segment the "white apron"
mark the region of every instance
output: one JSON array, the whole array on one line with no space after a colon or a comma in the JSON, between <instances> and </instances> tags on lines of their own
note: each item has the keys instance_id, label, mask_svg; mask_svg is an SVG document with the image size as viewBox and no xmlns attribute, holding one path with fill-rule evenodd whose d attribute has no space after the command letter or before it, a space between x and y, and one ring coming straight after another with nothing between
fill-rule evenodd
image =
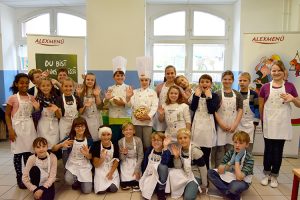
<instances>
[{"instance_id":1,"label":"white apron","mask_svg":"<svg viewBox=\"0 0 300 200\"><path fill-rule=\"evenodd\" d=\"M107 155L104 162L103 161L102 165L96 168L95 167L94 185L94 189L95 193L98 193L100 191L104 191L113 184L118 188L119 188L120 182L119 174L117 169L114 171L112 180L108 180L106 176L110 170L113 164L114 160L118 160L119 159L113 158L114 150L113 144L111 142L111 149L109 150L106 149L107 153ZM100 150L102 150L103 149L102 142Z\"/></svg>"},{"instance_id":2,"label":"white apron","mask_svg":"<svg viewBox=\"0 0 300 200\"><path fill-rule=\"evenodd\" d=\"M270 93L267 101L265 102L264 106L263 123L264 121L263 128L264 137L270 139L278 139L291 140L292 138L291 112L291 107L290 103L283 102L283 98L280 98L280 94L284 93L285 94L286 93L284 83L281 88L275 89L272 86L272 81L270 84Z\"/></svg>"},{"instance_id":3,"label":"white apron","mask_svg":"<svg viewBox=\"0 0 300 200\"><path fill-rule=\"evenodd\" d=\"M30 100L21 100L19 93L16 93L19 105L19 107L17 111L12 118L12 126L17 136L15 141L11 143L11 150L13 154L17 154L27 152L32 152L32 144L34 140L37 136L35 127L31 116L33 108L32 104ZM30 99L29 95L28 96Z\"/></svg>"},{"instance_id":4,"label":"white apron","mask_svg":"<svg viewBox=\"0 0 300 200\"><path fill-rule=\"evenodd\" d=\"M67 161L65 168L71 172L74 176L76 176L78 181L81 182L92 182L92 174L91 169L92 171L92 166L89 159L86 158L80 151L80 149L84 146L82 145L87 145L87 139L85 138L86 139L82 142L78 142L75 138L73 145L72 150Z\"/></svg>"},{"instance_id":5,"label":"white apron","mask_svg":"<svg viewBox=\"0 0 300 200\"><path fill-rule=\"evenodd\" d=\"M133 137L133 141L134 149L132 150L128 150L128 152L125 160L121 162L120 168L121 172L121 181L123 182L136 180L136 177L133 175L135 171L136 163L137 165L136 146L136 142L134 138ZM123 140L123 148L127 147L126 146L125 137Z\"/></svg>"},{"instance_id":6,"label":"white apron","mask_svg":"<svg viewBox=\"0 0 300 200\"><path fill-rule=\"evenodd\" d=\"M196 180L192 171L191 160L191 145L190 143L189 152L189 156L188 158L184 158L180 156L182 163L183 169L177 169L173 168L169 170L169 174L167 183L166 188L166 193L170 193L171 191L171 198L177 199L181 197L183 195L186 185L192 181L194 181L198 185L198 189L200 193L202 192L197 180ZM181 151L180 154L181 156Z\"/></svg>"},{"instance_id":7,"label":"white apron","mask_svg":"<svg viewBox=\"0 0 300 200\"><path fill-rule=\"evenodd\" d=\"M243 131L249 134L250 139L250 143L253 143L254 129L254 125L253 123L255 116L251 109L249 104L250 96L250 90L248 89L247 99L244 99L243 102L243 115L239 124L237 130Z\"/></svg>"},{"instance_id":8,"label":"white apron","mask_svg":"<svg viewBox=\"0 0 300 200\"><path fill-rule=\"evenodd\" d=\"M159 114L157 111L155 115L154 114L153 122L153 126L154 130L159 131L165 131L166 129L166 122L164 121L165 122L160 122L158 118ZM161 105L165 105L165 104L167 97L167 93L169 89L169 87L166 87L164 82L159 97L159 106Z\"/></svg>"},{"instance_id":9,"label":"white apron","mask_svg":"<svg viewBox=\"0 0 300 200\"><path fill-rule=\"evenodd\" d=\"M66 102L64 94L62 96L64 107L65 113L64 111L64 116L62 116L59 122L59 128L60 136L60 140L62 140L70 133L73 121L77 116L78 114L76 99L72 94L73 102L73 104L71 105L67 105Z\"/></svg>"},{"instance_id":10,"label":"white apron","mask_svg":"<svg viewBox=\"0 0 300 200\"><path fill-rule=\"evenodd\" d=\"M210 148L216 145L216 132L214 119L213 115L208 113L206 98L204 98L200 97L197 110L196 109L192 126L192 141L196 146L201 147L206 147Z\"/></svg>"},{"instance_id":11,"label":"white apron","mask_svg":"<svg viewBox=\"0 0 300 200\"><path fill-rule=\"evenodd\" d=\"M35 162L35 166L37 166L39 168L40 172L40 179L39 186L41 186L47 181L49 177L51 164L50 165L50 160L51 160L48 151L47 153L47 166L45 166L43 165L43 161L41 160L36 156Z\"/></svg>"},{"instance_id":12,"label":"white apron","mask_svg":"<svg viewBox=\"0 0 300 200\"><path fill-rule=\"evenodd\" d=\"M234 172L229 171L225 171L225 173L223 174L219 174L221 179L227 183L229 183L233 181L234 180L236 180L236 176ZM253 175L247 175L249 176L245 176L244 179L245 182L250 183L252 182L252 179ZM247 153L245 150L245 153L241 160L240 170L241 169L243 168L244 161ZM217 172L218 172L218 169L213 169Z\"/></svg>"},{"instance_id":13,"label":"white apron","mask_svg":"<svg viewBox=\"0 0 300 200\"><path fill-rule=\"evenodd\" d=\"M177 142L177 131L182 128L186 128L186 122L184 118L184 104L179 104L175 103L177 104L169 104L169 105L164 107L165 111L165 119L167 126L165 133L166 137L167 135L171 136L171 141L173 142Z\"/></svg>"},{"instance_id":14,"label":"white apron","mask_svg":"<svg viewBox=\"0 0 300 200\"><path fill-rule=\"evenodd\" d=\"M222 91L222 101L221 106L218 111L217 111L220 116L224 122L228 125L231 125L235 120L237 115L236 104L236 96L234 91L232 89L233 97L226 97L225 98L223 88ZM217 146L223 146L227 144L233 144L232 138L233 134L234 133L226 132L222 129L222 128L218 126L217 131Z\"/></svg>"},{"instance_id":15,"label":"white apron","mask_svg":"<svg viewBox=\"0 0 300 200\"><path fill-rule=\"evenodd\" d=\"M44 137L48 142L48 148L51 149L53 145L54 145L58 143L60 138L59 131L58 119L56 118L55 113L49 110L48 108L44 107L41 114L41 118L39 119L37 129L37 133L39 137Z\"/></svg>"},{"instance_id":16,"label":"white apron","mask_svg":"<svg viewBox=\"0 0 300 200\"><path fill-rule=\"evenodd\" d=\"M139 186L141 190L142 196L147 199L151 199L152 196L154 192L155 188L157 184L158 183L162 185L167 184L165 183L161 183L159 180L159 175L157 170L159 165L161 161L161 156L153 153L154 151L154 149L153 148L148 158L148 164L144 173L139 181Z\"/></svg>"},{"instance_id":17,"label":"white apron","mask_svg":"<svg viewBox=\"0 0 300 200\"><path fill-rule=\"evenodd\" d=\"M95 97L89 97L91 98L84 97L84 102L87 101L91 101L93 102L91 106L85 108L85 112L82 114L82 118L83 116L87 122L87 123L89 130L94 142L99 140L98 128L104 123L100 120L100 116L102 120L102 118L102 117L98 111L97 106L95 102Z\"/></svg>"}]
</instances>

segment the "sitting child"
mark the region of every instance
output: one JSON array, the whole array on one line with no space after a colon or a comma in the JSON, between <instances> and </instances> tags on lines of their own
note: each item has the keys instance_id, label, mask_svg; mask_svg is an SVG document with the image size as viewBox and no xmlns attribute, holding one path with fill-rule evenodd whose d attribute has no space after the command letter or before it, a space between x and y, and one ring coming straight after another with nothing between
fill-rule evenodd
<instances>
[{"instance_id":1,"label":"sitting child","mask_svg":"<svg viewBox=\"0 0 300 200\"><path fill-rule=\"evenodd\" d=\"M215 185L218 190L228 198L234 200L239 200L242 192L248 189L252 179L254 162L252 155L245 150L249 146L250 138L246 132L240 131L234 134L232 138L234 143L234 149L227 152L224 157L222 162L217 169L210 169L208 172L208 177L211 182Z\"/></svg>"},{"instance_id":2,"label":"sitting child","mask_svg":"<svg viewBox=\"0 0 300 200\"><path fill-rule=\"evenodd\" d=\"M48 143L46 139L41 137L37 137L33 142L33 147L35 154L30 156L27 162L23 173L22 180L26 187L33 193L34 199L39 199L44 200L42 199L52 200L54 199L55 193L54 183L56 179L57 167L57 160L56 156L52 153L47 153L48 147Z\"/></svg>"}]
</instances>

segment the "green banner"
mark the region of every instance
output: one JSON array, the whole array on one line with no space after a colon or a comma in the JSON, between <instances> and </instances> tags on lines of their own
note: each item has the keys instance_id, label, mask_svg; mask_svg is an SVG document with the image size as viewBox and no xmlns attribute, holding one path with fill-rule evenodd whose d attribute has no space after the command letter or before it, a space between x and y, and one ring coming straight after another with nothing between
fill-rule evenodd
<instances>
[{"instance_id":1,"label":"green banner","mask_svg":"<svg viewBox=\"0 0 300 200\"><path fill-rule=\"evenodd\" d=\"M35 54L36 65L36 69L40 69L43 71L49 70L49 77L52 78L57 79L57 70L60 68L67 68L68 70L69 77L71 77L75 82L79 81L77 79L78 75L77 60L77 55L73 54L42 54L36 53L38 54Z\"/></svg>"}]
</instances>

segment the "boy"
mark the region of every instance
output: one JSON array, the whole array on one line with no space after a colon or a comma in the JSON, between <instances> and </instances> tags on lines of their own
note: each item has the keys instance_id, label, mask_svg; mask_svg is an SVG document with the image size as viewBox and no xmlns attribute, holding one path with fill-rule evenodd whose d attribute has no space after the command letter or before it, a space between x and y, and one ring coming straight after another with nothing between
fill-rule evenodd
<instances>
[{"instance_id":1,"label":"boy","mask_svg":"<svg viewBox=\"0 0 300 200\"><path fill-rule=\"evenodd\" d=\"M222 162L217 169L212 169L208 170L208 179L215 185L218 190L228 198L234 200L239 200L242 192L248 189L252 179L254 162L252 155L245 150L249 145L250 139L249 135L245 132L239 131L234 134L232 138L234 143L234 149L228 151L225 155Z\"/></svg>"},{"instance_id":2,"label":"boy","mask_svg":"<svg viewBox=\"0 0 300 200\"><path fill-rule=\"evenodd\" d=\"M31 69L28 74L28 76L30 80L34 85L34 86L29 89L28 92L30 95L35 96L37 95L38 91L38 86L40 83L42 75L42 70L38 69Z\"/></svg>"}]
</instances>

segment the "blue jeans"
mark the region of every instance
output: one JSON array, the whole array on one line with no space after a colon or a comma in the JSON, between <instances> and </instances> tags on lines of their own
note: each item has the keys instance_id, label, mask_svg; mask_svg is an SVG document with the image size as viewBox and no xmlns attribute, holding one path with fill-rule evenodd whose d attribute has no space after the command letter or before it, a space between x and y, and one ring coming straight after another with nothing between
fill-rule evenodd
<instances>
[{"instance_id":1,"label":"blue jeans","mask_svg":"<svg viewBox=\"0 0 300 200\"><path fill-rule=\"evenodd\" d=\"M198 197L197 196L199 190L198 188L200 184L200 179L195 177L196 181L197 179L198 184L197 185L195 181L193 181L189 182L186 186L184 192L183 199L186 200L194 200Z\"/></svg>"},{"instance_id":2,"label":"blue jeans","mask_svg":"<svg viewBox=\"0 0 300 200\"><path fill-rule=\"evenodd\" d=\"M166 184L165 184L167 180L168 176L168 167L167 165L159 164L158 167L157 172L158 170L159 180L162 184L157 183L157 186L156 186L158 190L165 190Z\"/></svg>"},{"instance_id":3,"label":"blue jeans","mask_svg":"<svg viewBox=\"0 0 300 200\"><path fill-rule=\"evenodd\" d=\"M219 174L215 170L212 169L208 170L208 178L222 194L226 195L229 199L235 200L239 200L240 198L241 193L249 188L249 184L247 183L248 182L235 180L229 183L225 182L221 179Z\"/></svg>"}]
</instances>

